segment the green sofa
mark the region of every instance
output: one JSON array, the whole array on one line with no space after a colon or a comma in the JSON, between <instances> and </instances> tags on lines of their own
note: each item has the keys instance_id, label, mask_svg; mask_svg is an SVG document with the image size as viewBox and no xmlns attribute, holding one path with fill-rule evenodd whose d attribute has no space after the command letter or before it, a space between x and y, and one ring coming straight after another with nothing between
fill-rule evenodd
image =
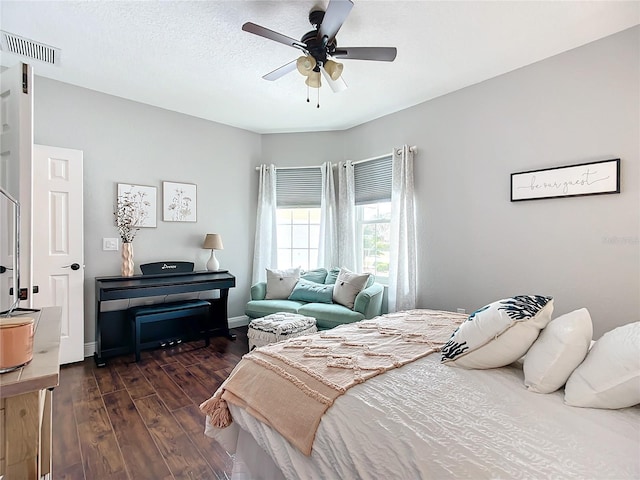
<instances>
[{"instance_id":1,"label":"green sofa","mask_svg":"<svg viewBox=\"0 0 640 480\"><path fill-rule=\"evenodd\" d=\"M381 314L383 294L383 285L370 281L364 289L356 296L353 310L336 303L310 303L296 300L280 299L265 300L266 290L266 282L259 282L251 287L251 300L246 304L245 313L250 319L263 317L267 315L279 312L285 312L296 313L315 318L319 330L329 329L344 324L371 318ZM322 284L328 284L335 283L339 269L333 269L329 272L325 269L318 269L302 274L300 278Z\"/></svg>"}]
</instances>

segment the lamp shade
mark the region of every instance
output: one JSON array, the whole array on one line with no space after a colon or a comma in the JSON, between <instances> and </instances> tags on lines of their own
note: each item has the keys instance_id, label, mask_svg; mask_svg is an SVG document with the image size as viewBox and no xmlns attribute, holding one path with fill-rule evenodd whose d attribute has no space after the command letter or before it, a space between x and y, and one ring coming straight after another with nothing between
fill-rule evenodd
<instances>
[{"instance_id":1,"label":"lamp shade","mask_svg":"<svg viewBox=\"0 0 640 480\"><path fill-rule=\"evenodd\" d=\"M305 76L309 76L313 71L316 66L316 60L312 56L306 55L308 56L302 56L297 59L296 64L297 69L301 74Z\"/></svg>"},{"instance_id":2,"label":"lamp shade","mask_svg":"<svg viewBox=\"0 0 640 480\"><path fill-rule=\"evenodd\" d=\"M335 81L339 79L342 73L343 69L343 64L336 62L332 60L327 60L324 65L325 70L329 75L331 79Z\"/></svg>"},{"instance_id":3,"label":"lamp shade","mask_svg":"<svg viewBox=\"0 0 640 480\"><path fill-rule=\"evenodd\" d=\"M219 250L223 250L223 245L221 237L219 234L207 234L204 241L202 248L206 249Z\"/></svg>"},{"instance_id":4,"label":"lamp shade","mask_svg":"<svg viewBox=\"0 0 640 480\"><path fill-rule=\"evenodd\" d=\"M306 81L304 82L310 87L315 88L319 88L321 87L321 83L320 72L313 71L308 77Z\"/></svg>"}]
</instances>

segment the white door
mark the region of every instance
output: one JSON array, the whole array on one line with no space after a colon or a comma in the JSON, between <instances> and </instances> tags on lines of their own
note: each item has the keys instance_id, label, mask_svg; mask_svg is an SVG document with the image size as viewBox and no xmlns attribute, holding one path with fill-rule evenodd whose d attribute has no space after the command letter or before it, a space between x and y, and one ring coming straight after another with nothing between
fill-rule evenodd
<instances>
[{"instance_id":1,"label":"white door","mask_svg":"<svg viewBox=\"0 0 640 480\"><path fill-rule=\"evenodd\" d=\"M20 202L20 233L21 237L20 246L20 260L19 279L21 288L30 291L31 267L31 182L33 131L33 95L32 91L33 75L31 67L27 64L19 63L0 74L0 185L11 195ZM31 295L28 300L20 303L22 307L30 307Z\"/></svg>"},{"instance_id":2,"label":"white door","mask_svg":"<svg viewBox=\"0 0 640 480\"><path fill-rule=\"evenodd\" d=\"M60 354L60 363L65 364L84 360L84 305L83 298L84 270L83 235L83 151L39 145L34 145L33 193L33 285L39 292L33 294L33 305L37 308L48 306L59 306L62 310L62 320Z\"/></svg>"}]
</instances>

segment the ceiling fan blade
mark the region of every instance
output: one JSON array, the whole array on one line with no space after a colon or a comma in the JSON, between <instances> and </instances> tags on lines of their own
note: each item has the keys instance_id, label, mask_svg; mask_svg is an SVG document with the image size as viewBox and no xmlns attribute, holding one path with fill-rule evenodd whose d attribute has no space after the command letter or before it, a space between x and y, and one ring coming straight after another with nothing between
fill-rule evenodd
<instances>
[{"instance_id":1,"label":"ceiling fan blade","mask_svg":"<svg viewBox=\"0 0 640 480\"><path fill-rule=\"evenodd\" d=\"M306 50L306 45L300 41L279 33L256 24L247 21L242 27L242 30L268 39L303 50Z\"/></svg>"},{"instance_id":2,"label":"ceiling fan blade","mask_svg":"<svg viewBox=\"0 0 640 480\"><path fill-rule=\"evenodd\" d=\"M326 37L329 39L327 43L331 43L347 17L353 6L353 2L350 0L330 0L319 30L319 39Z\"/></svg>"},{"instance_id":3,"label":"ceiling fan blade","mask_svg":"<svg viewBox=\"0 0 640 480\"><path fill-rule=\"evenodd\" d=\"M278 79L296 69L296 65L297 59L282 66L263 76L262 78L266 80L273 81Z\"/></svg>"},{"instance_id":4,"label":"ceiling fan blade","mask_svg":"<svg viewBox=\"0 0 640 480\"><path fill-rule=\"evenodd\" d=\"M363 60L386 61L392 62L396 58L397 50L395 47L339 47L332 54L333 57L339 58Z\"/></svg>"},{"instance_id":5,"label":"ceiling fan blade","mask_svg":"<svg viewBox=\"0 0 640 480\"><path fill-rule=\"evenodd\" d=\"M332 80L329 74L328 74L323 67L321 70L325 80L327 81L327 83L331 88L334 93L338 93L347 89L347 85L342 76L339 77L338 80Z\"/></svg>"}]
</instances>

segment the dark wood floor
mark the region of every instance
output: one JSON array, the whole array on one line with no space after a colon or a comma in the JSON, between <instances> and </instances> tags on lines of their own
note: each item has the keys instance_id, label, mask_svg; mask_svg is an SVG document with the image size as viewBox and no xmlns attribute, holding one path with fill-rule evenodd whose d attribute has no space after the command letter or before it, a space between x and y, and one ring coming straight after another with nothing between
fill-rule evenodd
<instances>
[{"instance_id":1,"label":"dark wood floor","mask_svg":"<svg viewBox=\"0 0 640 480\"><path fill-rule=\"evenodd\" d=\"M248 348L245 328L233 329L237 336L236 342L221 338L212 338L210 346L205 348L203 341L182 344L174 348L143 352L140 362L135 363L133 355L110 359L105 367L97 369L92 358L61 368L60 385L54 391L53 414L53 478L98 480L105 479L227 479L231 476L232 460L223 448L203 434L205 418L197 406L211 396Z\"/></svg>"}]
</instances>

